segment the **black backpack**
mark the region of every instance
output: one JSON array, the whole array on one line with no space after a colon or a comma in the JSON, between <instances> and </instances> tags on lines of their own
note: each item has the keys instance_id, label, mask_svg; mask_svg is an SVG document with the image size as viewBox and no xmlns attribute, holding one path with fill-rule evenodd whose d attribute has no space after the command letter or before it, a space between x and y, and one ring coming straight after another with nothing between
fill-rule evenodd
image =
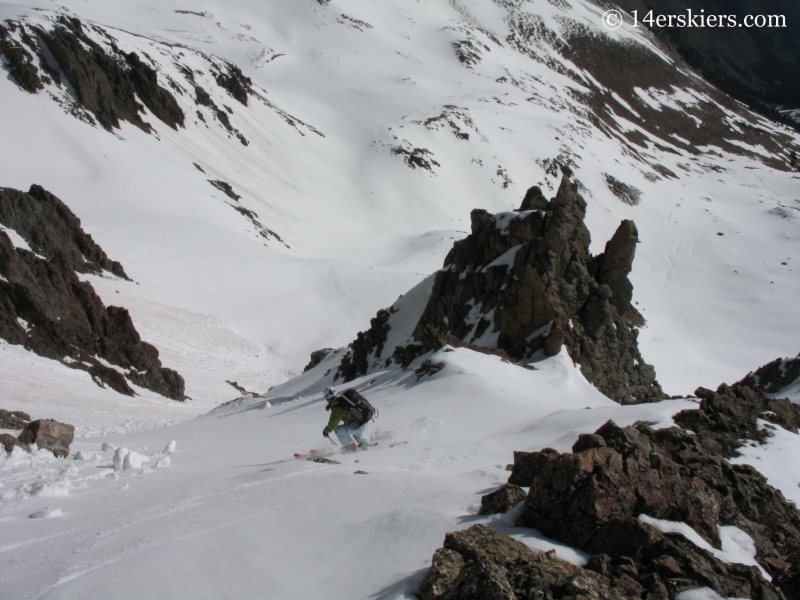
<instances>
[{"instance_id":1,"label":"black backpack","mask_svg":"<svg viewBox=\"0 0 800 600\"><path fill-rule=\"evenodd\" d=\"M373 420L378 417L378 412L369 402L366 398L354 389L346 389L342 395L342 403L350 412L353 417L352 427L359 427L371 420Z\"/></svg>"}]
</instances>

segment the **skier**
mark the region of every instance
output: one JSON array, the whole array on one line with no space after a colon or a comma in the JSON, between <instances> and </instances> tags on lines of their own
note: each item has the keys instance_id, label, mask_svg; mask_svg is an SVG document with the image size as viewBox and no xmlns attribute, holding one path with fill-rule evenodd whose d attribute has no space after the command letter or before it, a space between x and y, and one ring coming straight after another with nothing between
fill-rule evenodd
<instances>
[{"instance_id":1,"label":"skier","mask_svg":"<svg viewBox=\"0 0 800 600\"><path fill-rule=\"evenodd\" d=\"M364 432L368 420L361 422L359 418L353 414L348 405L348 401L332 387L327 387L324 392L324 396L327 401L326 410L330 410L331 414L328 424L323 431L323 436L328 437L331 432L336 433L344 452L354 451L358 448L365 450L369 448L369 441Z\"/></svg>"}]
</instances>

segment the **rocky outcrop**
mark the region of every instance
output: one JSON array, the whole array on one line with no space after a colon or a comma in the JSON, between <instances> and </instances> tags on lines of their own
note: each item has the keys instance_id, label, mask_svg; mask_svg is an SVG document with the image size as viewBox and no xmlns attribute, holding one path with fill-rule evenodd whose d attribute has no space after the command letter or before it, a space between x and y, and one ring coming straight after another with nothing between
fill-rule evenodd
<instances>
[{"instance_id":1,"label":"rocky outcrop","mask_svg":"<svg viewBox=\"0 0 800 600\"><path fill-rule=\"evenodd\" d=\"M30 93L35 93L44 88L32 55L25 47L10 36L9 29L0 24L0 55L5 57L9 73L15 82L24 90Z\"/></svg>"},{"instance_id":2,"label":"rocky outcrop","mask_svg":"<svg viewBox=\"0 0 800 600\"><path fill-rule=\"evenodd\" d=\"M533 478L525 484L531 487L518 524L539 529L546 535L571 545L598 553L608 552L608 524L645 514L656 518L687 523L711 544L719 546L718 526L720 514L719 500L711 488L700 478L684 478L679 465L635 427L621 429L610 421L596 432L596 445L578 441L585 449L563 455L549 449L531 455L528 460L533 464Z\"/></svg>"},{"instance_id":3,"label":"rocky outcrop","mask_svg":"<svg viewBox=\"0 0 800 600\"><path fill-rule=\"evenodd\" d=\"M326 357L334 350L331 348L324 348L312 352L310 356L310 360L308 364L304 368L303 373L313 368L321 362Z\"/></svg>"},{"instance_id":4,"label":"rocky outcrop","mask_svg":"<svg viewBox=\"0 0 800 600\"><path fill-rule=\"evenodd\" d=\"M544 535L587 552L591 557L583 568L559 561L554 555L535 552L504 534L481 525L446 536L444 547L437 550L417 594L421 599L522 598L640 598L646 600L674 600L684 591L708 587L721 596L764 600L800 600L800 512L753 467L728 463L743 443L762 443L777 425L797 434L800 423L800 407L784 399L770 399L764 392L739 384L721 386L715 391L699 388L700 407L678 413L673 419L679 426L655 430L643 422L623 429L610 421L593 433L581 434L569 454L547 449L537 452L515 452L509 483L483 498L482 506L507 508L511 490L529 487L517 524L540 530ZM711 545L720 548L719 525L737 526L754 540L758 565L772 578L770 582L757 567L726 563L678 533L663 533L639 515L688 524Z\"/></svg>"},{"instance_id":5,"label":"rocky outcrop","mask_svg":"<svg viewBox=\"0 0 800 600\"><path fill-rule=\"evenodd\" d=\"M708 586L726 597L741 597L776 600L782 598L780 591L764 580L757 569L740 565L726 565L709 553L692 547L691 543L678 534L661 534L651 526L637 521L650 539L649 545L643 547L638 562L629 557L593 556L586 567L580 567L560 559L551 551L546 553L533 550L507 535L484 525L475 525L465 530L446 535L443 547L435 552L431 566L417 592L419 600L468 600L489 599L506 600L594 598L600 600L627 600L637 598L652 600L671 600L684 591ZM670 557L675 554L685 559L679 562Z\"/></svg>"},{"instance_id":6,"label":"rocky outcrop","mask_svg":"<svg viewBox=\"0 0 800 600\"><path fill-rule=\"evenodd\" d=\"M765 365L750 373L741 381L736 384L736 386L748 386L758 390L762 390L767 393L772 394L777 394L782 392L786 388L800 379L800 355L794 358L783 358L777 359Z\"/></svg>"},{"instance_id":7,"label":"rocky outcrop","mask_svg":"<svg viewBox=\"0 0 800 600\"><path fill-rule=\"evenodd\" d=\"M8 411L0 408L0 429L4 429L19 430L24 429L31 420L31 416L26 413L21 411Z\"/></svg>"},{"instance_id":8,"label":"rocky outcrop","mask_svg":"<svg viewBox=\"0 0 800 600\"><path fill-rule=\"evenodd\" d=\"M31 444L36 444L39 449L45 449L51 451L56 457L66 457L69 453L69 448L74 438L74 426L49 419L32 421L21 434L18 439L20 444L27 446Z\"/></svg>"},{"instance_id":9,"label":"rocky outcrop","mask_svg":"<svg viewBox=\"0 0 800 600\"><path fill-rule=\"evenodd\" d=\"M28 193L0 187L0 223L20 236L31 249L17 248L5 231L0 231L0 337L50 359L58 360L67 366L88 371L98 385L107 386L123 394L134 395L130 382L176 400L184 400L184 380L177 372L162 367L157 349L141 340L126 309L113 306L105 307L89 283L80 281L78 273L101 274L105 271L122 278L127 278L121 264L109 259L105 253L81 227L80 221L62 201L35 184Z\"/></svg>"},{"instance_id":10,"label":"rocky outcrop","mask_svg":"<svg viewBox=\"0 0 800 600\"><path fill-rule=\"evenodd\" d=\"M8 21L8 28L0 25L0 52L5 58L9 73L21 88L33 94L43 89L45 83L63 84L62 74L66 77L78 106L88 112L82 113L83 119L92 120L91 114L104 129L118 128L121 121L127 121L148 132L152 127L141 118L145 107L160 120L174 129L184 126L185 116L173 94L159 83L157 71L134 52L128 53L122 52L111 37L102 32L111 42L108 50L90 37L79 19L61 15L50 31L34 26L27 27L20 22ZM10 34L18 31L23 44ZM54 61L61 73L53 68L50 61Z\"/></svg>"},{"instance_id":11,"label":"rocky outcrop","mask_svg":"<svg viewBox=\"0 0 800 600\"><path fill-rule=\"evenodd\" d=\"M729 458L738 456L737 448L741 446L743 440L752 440L762 444L771 435L770 426L760 427L758 420L766 421L797 434L800 424L800 405L794 404L787 399L772 399L763 392L741 384L736 384L732 387L722 383L715 392L704 388L699 388L694 392L701 402L698 410L690 410L679 412L673 419L680 426L693 432L703 439L712 440L719 445L723 458Z\"/></svg>"},{"instance_id":12,"label":"rocky outcrop","mask_svg":"<svg viewBox=\"0 0 800 600\"><path fill-rule=\"evenodd\" d=\"M35 253L69 270L81 273L99 274L106 271L124 279L128 278L121 264L111 260L91 236L83 231L80 221L62 201L38 185L33 185L27 193L9 188L0 188L0 223L6 227L14 230L24 239Z\"/></svg>"},{"instance_id":13,"label":"rocky outcrop","mask_svg":"<svg viewBox=\"0 0 800 600\"><path fill-rule=\"evenodd\" d=\"M471 234L455 244L435 278L428 302L415 327L411 343L390 350L393 361L405 367L416 357L435 349L441 336L451 336L460 342L501 351L513 361L526 361L539 352L551 357L565 347L586 378L611 399L624 404L658 400L665 397L655 377L655 369L643 360L637 345L638 329L645 321L631 302L633 289L629 279L639 234L633 221L623 221L601 255L593 256L589 253L590 235L584 223L586 203L565 171L557 196L547 202L539 188L530 188L518 212L493 215L482 209L471 213ZM368 331L360 333L341 363L340 374L346 381L367 373L370 359L381 357L390 327L390 315L382 310Z\"/></svg>"},{"instance_id":14,"label":"rocky outcrop","mask_svg":"<svg viewBox=\"0 0 800 600\"><path fill-rule=\"evenodd\" d=\"M504 513L526 499L526 493L520 487L513 484L507 483L502 486L497 490L482 497L481 506L479 513L483 515L490 514Z\"/></svg>"},{"instance_id":15,"label":"rocky outcrop","mask_svg":"<svg viewBox=\"0 0 800 600\"><path fill-rule=\"evenodd\" d=\"M38 34L74 89L75 94L81 105L93 114L102 127L107 129L118 128L121 120L127 121L147 131L151 128L140 116L140 107L136 97L158 118L174 129L184 124L184 115L171 93L159 85L156 72L134 53L126 54L113 47L117 55L107 54L104 49L84 33L82 23L77 19L62 16L52 31L37 30Z\"/></svg>"},{"instance_id":16,"label":"rocky outcrop","mask_svg":"<svg viewBox=\"0 0 800 600\"><path fill-rule=\"evenodd\" d=\"M798 598L800 570L800 513L750 465L732 465L724 458L736 453L729 440L738 436L737 447L743 440L763 441L765 435L754 426L757 417L767 418L794 431L800 407L769 399L760 393L721 386L719 391L697 390L703 399L699 410L683 411L674 418L682 427L692 426L692 432L676 427L656 431L644 424L621 428L609 421L594 434L582 435L570 453L561 454L551 449L529 453L515 453L514 469L509 481L531 487L518 524L538 529L548 536L596 555L604 554L614 558L639 556L635 566L641 573L644 561L651 557L672 598L671 578L681 578L692 572L706 572L708 565L698 571L697 558L686 554L687 550L704 555L697 549L657 533L636 518L641 514L688 524L712 545L719 547L718 525L734 525L749 534L755 542L758 561L789 600ZM708 556L704 559L718 574L719 568ZM725 591L711 584L722 596L740 594ZM664 559L655 555L666 552L666 544L671 548ZM755 398L765 403L754 409ZM760 597L754 591L744 597Z\"/></svg>"},{"instance_id":17,"label":"rocky outcrop","mask_svg":"<svg viewBox=\"0 0 800 600\"><path fill-rule=\"evenodd\" d=\"M248 106L248 96L253 93L252 88L252 80L243 74L240 68L232 64L227 64L225 72L219 72L216 76L217 84L228 92L232 97L245 106Z\"/></svg>"},{"instance_id":18,"label":"rocky outcrop","mask_svg":"<svg viewBox=\"0 0 800 600\"><path fill-rule=\"evenodd\" d=\"M343 377L345 382L350 381L361 375L367 374L368 366L368 356L373 353L380 355L387 340L390 327L388 323L391 314L390 310L381 309L370 322L371 328L365 332L359 332L356 339L350 345L351 351L344 356L338 369L336 378Z\"/></svg>"}]
</instances>

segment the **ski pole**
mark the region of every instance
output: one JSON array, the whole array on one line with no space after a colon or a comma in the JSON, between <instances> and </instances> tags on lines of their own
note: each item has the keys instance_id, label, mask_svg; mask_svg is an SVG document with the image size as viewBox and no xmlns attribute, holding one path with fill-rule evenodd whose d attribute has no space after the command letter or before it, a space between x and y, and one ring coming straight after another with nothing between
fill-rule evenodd
<instances>
[{"instance_id":1,"label":"ski pole","mask_svg":"<svg viewBox=\"0 0 800 600\"><path fill-rule=\"evenodd\" d=\"M335 446L337 446L337 444L330 438L329 434L326 434L327 439Z\"/></svg>"}]
</instances>

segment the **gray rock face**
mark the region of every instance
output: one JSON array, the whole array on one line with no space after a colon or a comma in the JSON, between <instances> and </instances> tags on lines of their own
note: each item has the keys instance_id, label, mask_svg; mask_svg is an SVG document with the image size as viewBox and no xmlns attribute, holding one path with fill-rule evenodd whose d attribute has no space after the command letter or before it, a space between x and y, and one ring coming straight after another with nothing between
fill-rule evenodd
<instances>
[{"instance_id":1,"label":"gray rock face","mask_svg":"<svg viewBox=\"0 0 800 600\"><path fill-rule=\"evenodd\" d=\"M41 449L46 449L51 451L56 457L66 457L69 453L69 448L74 438L74 426L47 419L32 421L19 436L19 442L24 445L35 444Z\"/></svg>"},{"instance_id":2,"label":"gray rock face","mask_svg":"<svg viewBox=\"0 0 800 600\"><path fill-rule=\"evenodd\" d=\"M123 394L134 395L128 381L176 400L184 400L184 380L177 372L162 367L157 349L141 340L126 309L112 306L105 307L89 283L80 281L76 273L101 273L105 270L123 278L127 277L121 265L109 259L99 246L82 230L80 221L63 202L39 186L32 186L28 193L0 187L0 224L19 233L33 251L16 248L6 233L0 231L0 327L0 336L12 344L20 345L44 357L60 361L67 366L88 371L98 385L107 386ZM122 368L118 370L103 364L99 358Z\"/></svg>"},{"instance_id":3,"label":"gray rock face","mask_svg":"<svg viewBox=\"0 0 800 600\"><path fill-rule=\"evenodd\" d=\"M471 215L472 234L455 243L434 281L432 293L413 333L414 343L394 349L393 360L405 367L417 356L436 348L437 340L447 335L463 343L496 349L515 361L527 359L539 351L551 357L565 347L586 378L608 397L623 404L653 401L666 397L655 378L655 369L644 361L638 349L637 336L644 319L631 303L633 288L629 279L639 235L633 221L623 221L599 257L589 253L590 235L584 223L586 204L566 172L556 197L546 202L538 188L530 188L518 213L489 214L486 210L474 210ZM360 333L342 362L340 373L347 381L367 373L369 356L380 356L388 335L390 315L382 310L368 331Z\"/></svg>"}]
</instances>

